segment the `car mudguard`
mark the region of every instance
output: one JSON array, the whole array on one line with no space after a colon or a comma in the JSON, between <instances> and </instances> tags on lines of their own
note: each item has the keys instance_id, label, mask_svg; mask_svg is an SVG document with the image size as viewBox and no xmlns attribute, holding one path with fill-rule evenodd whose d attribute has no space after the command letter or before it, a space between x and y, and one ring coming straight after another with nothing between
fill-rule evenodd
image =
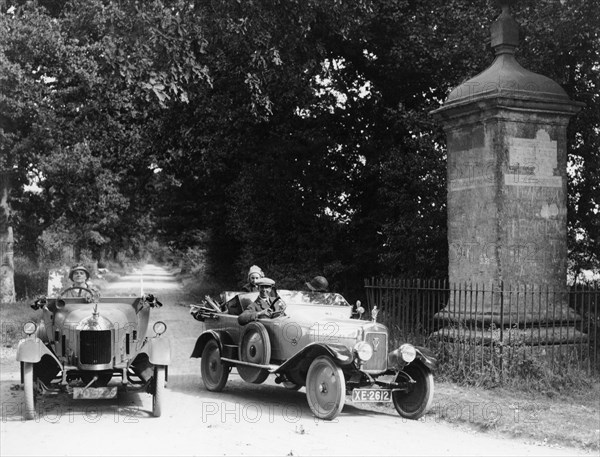
<instances>
[{"instance_id":1,"label":"car mudguard","mask_svg":"<svg viewBox=\"0 0 600 457\"><path fill-rule=\"evenodd\" d=\"M306 346L300 351L286 361L274 371L274 373L283 372L296 370L298 366L305 365L307 370L311 362L316 358L322 355L330 356L335 363L340 366L344 366L353 362L353 354L351 350L344 345L338 344L330 344L315 342Z\"/></svg>"},{"instance_id":2,"label":"car mudguard","mask_svg":"<svg viewBox=\"0 0 600 457\"><path fill-rule=\"evenodd\" d=\"M416 358L422 362L425 366L431 370L435 370L437 359L431 350L425 347L415 346L416 351L417 355Z\"/></svg>"},{"instance_id":3,"label":"car mudguard","mask_svg":"<svg viewBox=\"0 0 600 457\"><path fill-rule=\"evenodd\" d=\"M197 340L194 348L190 357L193 358L200 358L204 349L205 345L212 339L216 340L220 350L223 351L223 344L233 344L233 341L231 337L228 332L224 331L214 330L207 330L200 335Z\"/></svg>"},{"instance_id":4,"label":"car mudguard","mask_svg":"<svg viewBox=\"0 0 600 457\"><path fill-rule=\"evenodd\" d=\"M149 361L154 365L167 365L170 363L171 355L170 341L166 338L157 337L155 338L150 338L148 341L148 345L147 350Z\"/></svg>"},{"instance_id":5,"label":"car mudguard","mask_svg":"<svg viewBox=\"0 0 600 457\"><path fill-rule=\"evenodd\" d=\"M20 362L34 363L38 363L44 355L50 355L62 370L62 365L53 352L46 347L42 340L35 338L27 338L20 341L17 348L16 360Z\"/></svg>"}]
</instances>

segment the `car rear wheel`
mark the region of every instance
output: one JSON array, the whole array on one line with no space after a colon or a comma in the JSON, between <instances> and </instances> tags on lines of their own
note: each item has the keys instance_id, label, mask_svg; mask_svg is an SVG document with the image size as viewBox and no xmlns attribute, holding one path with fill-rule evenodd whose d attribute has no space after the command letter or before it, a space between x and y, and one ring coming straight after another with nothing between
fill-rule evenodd
<instances>
[{"instance_id":1,"label":"car rear wheel","mask_svg":"<svg viewBox=\"0 0 600 457\"><path fill-rule=\"evenodd\" d=\"M246 362L262 365L270 364L271 352L270 338L264 325L258 322L252 322L245 326L240 337L239 350L240 360ZM270 372L266 369L242 365L238 365L237 370L241 377L248 382L258 384L263 383L267 378Z\"/></svg>"},{"instance_id":2,"label":"car rear wheel","mask_svg":"<svg viewBox=\"0 0 600 457\"><path fill-rule=\"evenodd\" d=\"M155 386L153 398L153 417L160 417L162 413L162 405L164 396L166 380L166 371L165 366L156 366L154 370L154 378Z\"/></svg>"},{"instance_id":3,"label":"car rear wheel","mask_svg":"<svg viewBox=\"0 0 600 457\"><path fill-rule=\"evenodd\" d=\"M227 382L229 373L229 367L221 359L220 351L218 343L213 339L207 343L203 350L201 358L201 374L204 385L208 391L215 391L217 392L222 391Z\"/></svg>"},{"instance_id":4,"label":"car rear wheel","mask_svg":"<svg viewBox=\"0 0 600 457\"><path fill-rule=\"evenodd\" d=\"M23 418L26 420L30 420L34 419L35 415L35 398L34 387L33 364L26 362L22 362L23 369L24 383L23 387L24 391L24 401Z\"/></svg>"},{"instance_id":5,"label":"car rear wheel","mask_svg":"<svg viewBox=\"0 0 600 457\"><path fill-rule=\"evenodd\" d=\"M409 419L416 420L423 416L432 404L434 392L434 383L433 376L430 370L421 363L415 361L402 370L416 382L411 384L408 391L398 391L392 393L392 399L395 407L400 416ZM395 382L405 382L406 378L400 373Z\"/></svg>"},{"instance_id":6,"label":"car rear wheel","mask_svg":"<svg viewBox=\"0 0 600 457\"><path fill-rule=\"evenodd\" d=\"M326 356L319 356L310 365L307 376L306 389L306 393L309 406L314 415L318 418L326 420L332 420L340 413L344 405L346 392L345 379L342 369L334 363L330 357Z\"/></svg>"}]
</instances>

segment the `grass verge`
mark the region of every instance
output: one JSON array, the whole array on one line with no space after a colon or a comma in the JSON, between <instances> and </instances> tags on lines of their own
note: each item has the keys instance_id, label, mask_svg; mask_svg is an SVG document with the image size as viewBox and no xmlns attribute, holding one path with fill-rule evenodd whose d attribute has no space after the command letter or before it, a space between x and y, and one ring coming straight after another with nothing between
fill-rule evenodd
<instances>
[{"instance_id":1,"label":"grass verge","mask_svg":"<svg viewBox=\"0 0 600 457\"><path fill-rule=\"evenodd\" d=\"M597 456L600 449L600 383L596 382L589 390L566 393L559 397L552 398L542 394L504 388L489 388L459 385L449 382L436 382L432 408L418 421L429 423L445 423L462 431L483 432L499 438L508 438L517 439L525 443L553 448L577 448ZM370 407L376 410L382 410L390 414L397 414L390 403L378 403Z\"/></svg>"},{"instance_id":2,"label":"grass verge","mask_svg":"<svg viewBox=\"0 0 600 457\"><path fill-rule=\"evenodd\" d=\"M442 421L456 426L524 440L531 443L555 447L574 447L597 453L600 449L600 382L594 382L585 389L560 393L551 397L546 394L521 390L502 388L487 389L482 387L460 386L450 383L439 383L436 387L433 407L424 419Z\"/></svg>"}]
</instances>

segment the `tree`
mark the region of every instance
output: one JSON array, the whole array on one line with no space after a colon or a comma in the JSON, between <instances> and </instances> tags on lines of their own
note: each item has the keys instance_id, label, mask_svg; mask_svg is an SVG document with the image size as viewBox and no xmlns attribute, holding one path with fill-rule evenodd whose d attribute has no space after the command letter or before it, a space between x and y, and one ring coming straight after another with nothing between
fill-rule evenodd
<instances>
[{"instance_id":1,"label":"tree","mask_svg":"<svg viewBox=\"0 0 600 457\"><path fill-rule=\"evenodd\" d=\"M6 151L7 163L18 170L21 184L28 176L36 178L37 193L15 192L10 203L19 209L16 219L24 230L17 232L17 239L39 241L43 234L63 238L62 242L74 245L77 251L88 250L98 257L108 250L112 252L141 249L151 236L153 228L149 211L154 202L152 187L154 177L152 156L146 152L147 131L153 127L151 120L171 100L186 101L185 85L196 83L205 76L201 65L195 62L195 51L190 48L198 36L182 31L181 19L189 8L186 2L153 3L142 8L136 2L106 2L91 0L84 2L42 2L38 5L24 3L3 16L5 79L14 78L3 89L3 117L6 121L2 149ZM182 33L188 39L184 44L181 38Z\"/></svg>"},{"instance_id":2,"label":"tree","mask_svg":"<svg viewBox=\"0 0 600 457\"><path fill-rule=\"evenodd\" d=\"M5 303L15 301L13 248L14 242L11 224L10 223L10 209L8 205L9 190L10 188L8 172L5 171L0 174L0 303Z\"/></svg>"},{"instance_id":3,"label":"tree","mask_svg":"<svg viewBox=\"0 0 600 457\"><path fill-rule=\"evenodd\" d=\"M45 86L43 82L43 73L39 73L41 66L38 53L33 52L26 56L27 65L21 66L13 61L13 56L26 53L25 49L19 47L21 37L32 31L14 20L12 13L0 16L0 85L2 89L0 96L0 170L2 178L0 182L1 207L0 212L0 245L2 249L2 271L0 287L0 295L2 302L13 301L15 297L14 286L13 239L13 223L11 202L13 189L18 189L26 180L25 170L28 160L27 155L20 151L23 139L28 136L32 125L31 120L36 118L38 110L43 110ZM53 27L43 28L40 35L52 35ZM33 43L40 36L28 37ZM37 21L41 18L37 16L32 21Z\"/></svg>"},{"instance_id":4,"label":"tree","mask_svg":"<svg viewBox=\"0 0 600 457\"><path fill-rule=\"evenodd\" d=\"M323 74L323 65L330 55L324 44L336 34L348 34L364 5L351 6L344 10L334 2L288 2L285 8L275 9L263 2L238 4L232 7L230 2L211 2L210 7L197 11L207 34L206 56L213 90L191 94L189 105L181 110L177 107L156 137L158 164L165 179L165 194L171 203L162 207L164 236L178 233L180 242L186 240L182 233L203 229L211 234L211 256L216 274L236 278L253 258L278 270L286 269L297 278L299 271L311 272L327 267L337 242L331 235L341 232L343 227L332 216L342 204L344 188L359 158L355 153L339 154L336 138L344 135L335 116L329 113L334 94L320 95L315 92L314 79ZM328 132L329 126L335 131L335 136Z\"/></svg>"},{"instance_id":5,"label":"tree","mask_svg":"<svg viewBox=\"0 0 600 457\"><path fill-rule=\"evenodd\" d=\"M521 59L527 62L528 68L548 76L562 85L572 99L586 104L581 112L570 121L568 132L569 171L568 192L568 244L571 275L576 279L582 270L595 270L597 275L600 271L600 176L597 171L600 167L600 71L600 11L590 2L579 0L574 2L543 2L540 6L535 2L526 2L518 11L517 19L523 27L523 43L521 47Z\"/></svg>"}]
</instances>

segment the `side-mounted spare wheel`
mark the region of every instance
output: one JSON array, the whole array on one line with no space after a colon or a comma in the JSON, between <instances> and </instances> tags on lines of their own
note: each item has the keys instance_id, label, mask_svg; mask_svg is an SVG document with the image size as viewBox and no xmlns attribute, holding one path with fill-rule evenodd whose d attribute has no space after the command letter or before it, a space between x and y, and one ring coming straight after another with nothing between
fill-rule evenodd
<instances>
[{"instance_id":1,"label":"side-mounted spare wheel","mask_svg":"<svg viewBox=\"0 0 600 457\"><path fill-rule=\"evenodd\" d=\"M264 325L259 322L251 322L244 327L239 339L239 357L241 361L262 365L266 365L270 363L271 355L271 345L268 333ZM245 381L257 384L264 382L267 378L269 374L268 370L260 368L242 365L237 365L237 370L240 375Z\"/></svg>"}]
</instances>

